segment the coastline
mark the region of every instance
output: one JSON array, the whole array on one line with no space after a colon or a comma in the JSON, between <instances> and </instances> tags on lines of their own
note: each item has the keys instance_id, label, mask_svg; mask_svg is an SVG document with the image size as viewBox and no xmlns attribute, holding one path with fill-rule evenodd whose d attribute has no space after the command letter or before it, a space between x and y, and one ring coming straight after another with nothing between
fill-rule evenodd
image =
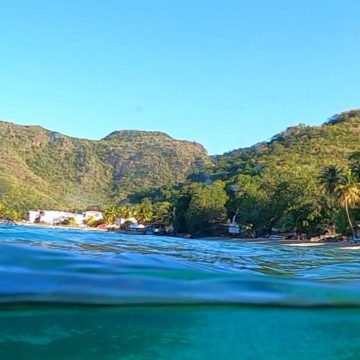
<instances>
[{"instance_id":1,"label":"coastline","mask_svg":"<svg viewBox=\"0 0 360 360\"><path fill-rule=\"evenodd\" d=\"M89 231L102 232L107 232L107 229L101 228L92 227L84 226L76 226L58 225L54 225L39 223L34 223L27 221L15 221L13 225L22 226L42 228L55 229L77 230Z\"/></svg>"},{"instance_id":2,"label":"coastline","mask_svg":"<svg viewBox=\"0 0 360 360\"><path fill-rule=\"evenodd\" d=\"M285 240L278 240L267 238L244 238L222 237L201 237L197 238L187 238L185 239L197 241L198 240L223 241L240 242L248 244L252 244L281 245L295 247L320 247L318 246L332 247L342 249L360 249L360 242L351 242L350 240L334 241L323 241ZM40 228L70 230L78 230L94 232L108 232L107 228L96 228L84 226L78 226L56 225L32 223L27 221L16 221L13 225ZM184 238L180 236L168 236L171 237L180 238Z\"/></svg>"},{"instance_id":3,"label":"coastline","mask_svg":"<svg viewBox=\"0 0 360 360\"><path fill-rule=\"evenodd\" d=\"M240 242L250 244L280 245L296 247L316 247L323 246L328 247L345 248L360 249L360 242L352 242L348 239L349 240L335 241L326 241L322 240L316 241L306 240L276 240L268 238L261 238L263 237L255 238L244 238L222 237L208 237L204 238L196 238L200 240L218 240L236 242Z\"/></svg>"}]
</instances>

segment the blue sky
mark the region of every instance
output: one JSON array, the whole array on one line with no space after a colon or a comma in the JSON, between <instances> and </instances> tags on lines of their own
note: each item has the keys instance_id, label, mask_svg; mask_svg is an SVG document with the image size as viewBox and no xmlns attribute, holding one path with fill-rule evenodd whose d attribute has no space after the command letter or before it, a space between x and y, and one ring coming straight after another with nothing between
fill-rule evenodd
<instances>
[{"instance_id":1,"label":"blue sky","mask_svg":"<svg viewBox=\"0 0 360 360\"><path fill-rule=\"evenodd\" d=\"M112 131L122 129L161 130L176 138L200 142L213 154L220 153L268 139L288 126L298 123L319 124L334 114L348 109L360 107L359 87L360 81L360 0L216 0L122 0L63 0L59 1L37 0L0 0L0 119L22 124L36 124L73 136L94 139L100 139Z\"/></svg>"}]
</instances>

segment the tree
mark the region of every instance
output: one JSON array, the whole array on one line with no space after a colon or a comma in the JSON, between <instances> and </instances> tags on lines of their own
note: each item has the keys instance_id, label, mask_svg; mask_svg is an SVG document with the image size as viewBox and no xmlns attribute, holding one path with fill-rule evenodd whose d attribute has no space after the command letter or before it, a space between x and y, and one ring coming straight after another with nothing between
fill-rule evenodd
<instances>
[{"instance_id":1,"label":"tree","mask_svg":"<svg viewBox=\"0 0 360 360\"><path fill-rule=\"evenodd\" d=\"M243 226L250 226L253 233L261 233L266 232L266 228L270 227L270 218L273 214L272 210L269 206L270 194L273 193L263 188L264 184L264 180L257 175L254 176L241 174L233 177L227 187L229 195L229 199L227 203L227 208L231 219L236 213L236 221Z\"/></svg>"},{"instance_id":2,"label":"tree","mask_svg":"<svg viewBox=\"0 0 360 360\"><path fill-rule=\"evenodd\" d=\"M119 215L119 208L117 205L113 204L111 205L105 209L104 216L105 223L108 225L111 225L115 223L116 219Z\"/></svg>"},{"instance_id":3,"label":"tree","mask_svg":"<svg viewBox=\"0 0 360 360\"><path fill-rule=\"evenodd\" d=\"M228 198L225 188L225 184L221 181L217 181L210 185L197 184L191 188L191 199L187 210L185 216L187 228L190 233L207 235L212 234L218 229L218 226L226 221L227 214L225 206Z\"/></svg>"},{"instance_id":4,"label":"tree","mask_svg":"<svg viewBox=\"0 0 360 360\"><path fill-rule=\"evenodd\" d=\"M4 219L17 220L21 219L21 213L18 211L14 209L12 209L5 205L4 203L0 202L0 219Z\"/></svg>"},{"instance_id":5,"label":"tree","mask_svg":"<svg viewBox=\"0 0 360 360\"><path fill-rule=\"evenodd\" d=\"M344 175L338 166L334 165L330 165L325 167L321 173L318 178L322 191L329 197L330 203L331 222L331 226L333 231L335 230L335 215L337 196L337 189Z\"/></svg>"},{"instance_id":6,"label":"tree","mask_svg":"<svg viewBox=\"0 0 360 360\"><path fill-rule=\"evenodd\" d=\"M164 201L162 202L158 202L153 205L153 210L154 214L153 216L154 220L162 223L166 225L167 226L171 225L173 220L173 208L170 202Z\"/></svg>"},{"instance_id":7,"label":"tree","mask_svg":"<svg viewBox=\"0 0 360 360\"><path fill-rule=\"evenodd\" d=\"M153 207L151 201L147 198L145 198L140 204L136 205L136 212L135 216L138 222L143 223L148 223L152 221L153 217Z\"/></svg>"},{"instance_id":8,"label":"tree","mask_svg":"<svg viewBox=\"0 0 360 360\"><path fill-rule=\"evenodd\" d=\"M129 219L133 217L134 217L135 213L136 212L134 207L130 204L126 204L120 207L119 206L118 212L118 216L125 219Z\"/></svg>"},{"instance_id":9,"label":"tree","mask_svg":"<svg viewBox=\"0 0 360 360\"><path fill-rule=\"evenodd\" d=\"M6 218L7 211L7 207L2 203L0 203L0 219L4 218L5 216Z\"/></svg>"},{"instance_id":10,"label":"tree","mask_svg":"<svg viewBox=\"0 0 360 360\"><path fill-rule=\"evenodd\" d=\"M358 182L356 178L350 169L341 177L341 178L335 190L336 196L338 200L340 205L345 209L346 214L353 237L356 238L356 234L351 218L349 210L360 202L360 187Z\"/></svg>"},{"instance_id":11,"label":"tree","mask_svg":"<svg viewBox=\"0 0 360 360\"><path fill-rule=\"evenodd\" d=\"M176 198L174 204L174 208L173 225L176 232L183 233L187 232L186 215L191 199L191 197L189 187L185 187Z\"/></svg>"},{"instance_id":12,"label":"tree","mask_svg":"<svg viewBox=\"0 0 360 360\"><path fill-rule=\"evenodd\" d=\"M325 193L325 194L330 196L334 198L335 200L335 191L341 180L343 175L341 171L337 165L330 165L326 167L325 167L321 173L319 177L319 181L322 189Z\"/></svg>"},{"instance_id":13,"label":"tree","mask_svg":"<svg viewBox=\"0 0 360 360\"><path fill-rule=\"evenodd\" d=\"M323 198L315 196L312 197L308 194L304 194L295 198L288 206L282 218L282 227L285 229L290 230L299 235L301 234L314 235L323 232L324 226L324 218L326 218L326 213L327 207L324 207L321 201Z\"/></svg>"},{"instance_id":14,"label":"tree","mask_svg":"<svg viewBox=\"0 0 360 360\"><path fill-rule=\"evenodd\" d=\"M355 151L357 152L352 153L349 158L350 168L353 174L359 179L360 179L360 153L359 151Z\"/></svg>"},{"instance_id":15,"label":"tree","mask_svg":"<svg viewBox=\"0 0 360 360\"><path fill-rule=\"evenodd\" d=\"M333 203L335 203L336 197L335 195L336 189L340 182L343 176L343 174L339 167L335 165L330 165L326 167L325 167L321 173L319 177L319 181L322 189L325 193L327 195L332 198Z\"/></svg>"}]
</instances>

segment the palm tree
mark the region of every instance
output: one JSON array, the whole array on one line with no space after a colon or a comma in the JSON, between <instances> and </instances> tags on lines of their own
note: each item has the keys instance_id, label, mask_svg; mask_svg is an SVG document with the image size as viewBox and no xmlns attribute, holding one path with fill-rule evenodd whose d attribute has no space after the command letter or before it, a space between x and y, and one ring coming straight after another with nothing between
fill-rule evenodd
<instances>
[{"instance_id":1,"label":"palm tree","mask_svg":"<svg viewBox=\"0 0 360 360\"><path fill-rule=\"evenodd\" d=\"M359 151L355 151L357 152L352 153L349 158L350 166L350 168L355 176L357 176L358 179L360 179L360 153Z\"/></svg>"},{"instance_id":2,"label":"palm tree","mask_svg":"<svg viewBox=\"0 0 360 360\"><path fill-rule=\"evenodd\" d=\"M125 219L129 219L133 217L134 217L135 211L134 207L130 204L129 205L128 203L123 206L122 206L120 211L121 215L121 217Z\"/></svg>"},{"instance_id":3,"label":"palm tree","mask_svg":"<svg viewBox=\"0 0 360 360\"><path fill-rule=\"evenodd\" d=\"M360 163L358 162L351 164L350 169L351 167L351 170L355 176L359 179L360 179Z\"/></svg>"},{"instance_id":4,"label":"palm tree","mask_svg":"<svg viewBox=\"0 0 360 360\"><path fill-rule=\"evenodd\" d=\"M352 232L353 238L356 238L356 233L350 216L349 209L357 205L360 201L360 184L358 183L356 178L350 169L341 177L339 184L338 184L335 191L336 196L341 206L345 209L347 218Z\"/></svg>"},{"instance_id":5,"label":"palm tree","mask_svg":"<svg viewBox=\"0 0 360 360\"><path fill-rule=\"evenodd\" d=\"M114 205L111 205L107 208L106 209L104 213L104 219L106 223L106 224L110 225L115 223L116 219L119 215L119 208L118 206L113 204Z\"/></svg>"},{"instance_id":6,"label":"palm tree","mask_svg":"<svg viewBox=\"0 0 360 360\"><path fill-rule=\"evenodd\" d=\"M338 166L336 165L330 165L326 167L325 167L321 173L319 177L319 181L323 191L324 191L326 195L330 196L332 199L333 203L335 203L335 191L340 182L342 178L342 172Z\"/></svg>"},{"instance_id":7,"label":"palm tree","mask_svg":"<svg viewBox=\"0 0 360 360\"><path fill-rule=\"evenodd\" d=\"M321 186L322 191L328 196L330 200L331 222L331 226L333 231L335 230L335 224L334 226L335 221L334 217L335 213L336 203L337 198L336 194L336 190L342 179L343 174L340 168L336 165L330 165L325 167L321 173L318 179Z\"/></svg>"},{"instance_id":8,"label":"palm tree","mask_svg":"<svg viewBox=\"0 0 360 360\"><path fill-rule=\"evenodd\" d=\"M137 210L135 216L138 222L147 224L146 223L150 222L153 218L154 213L153 212L153 207L151 202L149 199L145 198L140 204L137 204L136 209Z\"/></svg>"}]
</instances>

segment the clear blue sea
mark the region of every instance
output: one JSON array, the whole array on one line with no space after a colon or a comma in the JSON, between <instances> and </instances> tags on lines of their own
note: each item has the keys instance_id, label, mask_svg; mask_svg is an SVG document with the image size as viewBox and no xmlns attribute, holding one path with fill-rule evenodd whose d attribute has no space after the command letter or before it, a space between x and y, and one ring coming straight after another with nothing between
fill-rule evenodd
<instances>
[{"instance_id":1,"label":"clear blue sea","mask_svg":"<svg viewBox=\"0 0 360 360\"><path fill-rule=\"evenodd\" d=\"M0 359L58 360L129 360L152 359L199 360L244 359L248 360L307 359L360 359L360 249L325 247L298 247L220 240L198 240L150 236L140 236L70 230L58 230L17 226L0 226Z\"/></svg>"}]
</instances>

